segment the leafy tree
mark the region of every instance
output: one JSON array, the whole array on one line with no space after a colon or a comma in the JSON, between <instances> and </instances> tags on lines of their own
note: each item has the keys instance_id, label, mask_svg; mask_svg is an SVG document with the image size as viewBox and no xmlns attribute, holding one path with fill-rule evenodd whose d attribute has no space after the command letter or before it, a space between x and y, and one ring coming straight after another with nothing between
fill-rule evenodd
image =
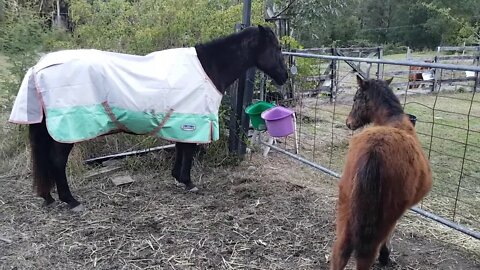
<instances>
[{"instance_id":1,"label":"leafy tree","mask_svg":"<svg viewBox=\"0 0 480 270\"><path fill-rule=\"evenodd\" d=\"M71 18L74 25L74 32L75 44L82 47L91 47L125 52L142 54L161 49L184 46L191 46L199 42L207 41L220 36L232 33L235 23L241 22L242 4L228 0L166 0L162 1L150 0L137 1L115 0L106 1L98 0L70 0ZM263 8L262 1L253 1L253 17L252 22L258 24L263 22Z\"/></svg>"},{"instance_id":2,"label":"leafy tree","mask_svg":"<svg viewBox=\"0 0 480 270\"><path fill-rule=\"evenodd\" d=\"M44 27L44 21L33 8L19 5L13 2L7 2L4 11L4 15L0 23L0 51L9 58L10 62L8 76L4 74L2 75L4 83L2 88L11 96L17 91L26 69L33 65L34 62L38 60L40 52L42 48L43 41L48 37L49 33Z\"/></svg>"},{"instance_id":3,"label":"leafy tree","mask_svg":"<svg viewBox=\"0 0 480 270\"><path fill-rule=\"evenodd\" d=\"M313 47L328 46L334 44L338 46L347 46L361 43L374 45L389 44L407 45L416 48L433 48L440 45L461 45L465 42L478 44L480 33L479 29L480 19L478 12L480 8L480 0L460 0L456 1L446 0L338 0L331 1L323 0L268 0L274 2L278 10L288 7L284 13L290 17L293 29L292 34L299 42L307 47Z\"/></svg>"}]
</instances>

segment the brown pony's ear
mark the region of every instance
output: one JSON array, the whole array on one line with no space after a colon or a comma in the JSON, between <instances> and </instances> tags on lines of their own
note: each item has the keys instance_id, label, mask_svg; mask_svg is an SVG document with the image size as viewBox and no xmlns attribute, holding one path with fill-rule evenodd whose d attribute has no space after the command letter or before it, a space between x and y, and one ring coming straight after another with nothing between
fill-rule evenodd
<instances>
[{"instance_id":1,"label":"brown pony's ear","mask_svg":"<svg viewBox=\"0 0 480 270\"><path fill-rule=\"evenodd\" d=\"M386 85L390 85L394 78L395 77L390 77L392 78L386 80L384 81L388 84Z\"/></svg>"},{"instance_id":2,"label":"brown pony's ear","mask_svg":"<svg viewBox=\"0 0 480 270\"><path fill-rule=\"evenodd\" d=\"M360 88L365 88L367 84L368 83L364 80L363 79L362 77L357 74L356 77L357 83Z\"/></svg>"}]
</instances>

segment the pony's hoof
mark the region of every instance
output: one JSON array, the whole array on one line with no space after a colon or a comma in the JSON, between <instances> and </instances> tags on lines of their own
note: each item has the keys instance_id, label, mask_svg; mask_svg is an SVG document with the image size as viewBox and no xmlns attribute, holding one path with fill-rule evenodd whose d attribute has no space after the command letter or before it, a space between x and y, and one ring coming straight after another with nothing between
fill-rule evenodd
<instances>
[{"instance_id":1,"label":"pony's hoof","mask_svg":"<svg viewBox=\"0 0 480 270\"><path fill-rule=\"evenodd\" d=\"M50 202L45 201L42 203L42 207L45 208L52 208L56 206L57 204L55 200Z\"/></svg>"},{"instance_id":2,"label":"pony's hoof","mask_svg":"<svg viewBox=\"0 0 480 270\"><path fill-rule=\"evenodd\" d=\"M172 172L171 175L177 182L182 182L178 179L180 179L180 175L174 172Z\"/></svg>"},{"instance_id":3,"label":"pony's hoof","mask_svg":"<svg viewBox=\"0 0 480 270\"><path fill-rule=\"evenodd\" d=\"M86 209L84 205L82 204L81 204L77 205L77 206L70 209L72 212L76 213L80 213L85 211Z\"/></svg>"},{"instance_id":4,"label":"pony's hoof","mask_svg":"<svg viewBox=\"0 0 480 270\"><path fill-rule=\"evenodd\" d=\"M193 186L186 186L186 189L188 192L197 193L199 192L199 190L196 186L192 185Z\"/></svg>"},{"instance_id":5,"label":"pony's hoof","mask_svg":"<svg viewBox=\"0 0 480 270\"><path fill-rule=\"evenodd\" d=\"M378 259L379 266L382 267L390 266L394 263L390 260L390 257L389 256L385 257L380 256Z\"/></svg>"}]
</instances>

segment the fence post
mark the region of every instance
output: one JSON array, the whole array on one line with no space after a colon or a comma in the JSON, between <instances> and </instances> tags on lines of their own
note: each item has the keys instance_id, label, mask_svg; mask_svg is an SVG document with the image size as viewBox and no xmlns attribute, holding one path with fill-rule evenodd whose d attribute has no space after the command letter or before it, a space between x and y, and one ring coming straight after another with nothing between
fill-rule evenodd
<instances>
[{"instance_id":1,"label":"fence post","mask_svg":"<svg viewBox=\"0 0 480 270\"><path fill-rule=\"evenodd\" d=\"M380 62L377 66L377 79L383 79L384 64L380 64ZM379 46L378 48L377 46L377 51L378 59L382 59L383 57L383 47Z\"/></svg>"},{"instance_id":2,"label":"fence post","mask_svg":"<svg viewBox=\"0 0 480 270\"><path fill-rule=\"evenodd\" d=\"M474 84L473 92L475 93L479 84L480 84L479 72L477 72L475 73L476 77ZM479 66L480 66L480 46L477 46L476 65Z\"/></svg>"},{"instance_id":3,"label":"fence post","mask_svg":"<svg viewBox=\"0 0 480 270\"><path fill-rule=\"evenodd\" d=\"M256 69L252 68L247 71L243 85L244 89L243 94L243 103L239 104L240 106L240 110L239 114L240 118L240 127L238 136L239 140L238 151L239 156L243 157L246 153L246 143L249 127L250 120L248 115L245 112L245 108L252 103L255 77Z\"/></svg>"},{"instance_id":4,"label":"fence post","mask_svg":"<svg viewBox=\"0 0 480 270\"><path fill-rule=\"evenodd\" d=\"M246 106L251 103L253 96L253 91L255 75L255 68L250 68L246 73L239 78L238 88L236 92L236 97L231 99L236 101L232 105L232 114L230 122L229 149L231 153L235 154L242 158L246 153L246 145L245 141L249 126L249 117L243 112ZM243 0L243 10L242 23L239 28L237 24L236 30L240 30L251 25L251 0Z\"/></svg>"},{"instance_id":5,"label":"fence post","mask_svg":"<svg viewBox=\"0 0 480 270\"><path fill-rule=\"evenodd\" d=\"M433 80L432 88L431 92L435 92L437 88L438 80L437 78L438 76L437 68L433 68L432 70L433 76L434 82ZM433 63L437 63L438 62L438 58L441 50L441 47L437 47L437 52L434 58Z\"/></svg>"},{"instance_id":6,"label":"fence post","mask_svg":"<svg viewBox=\"0 0 480 270\"><path fill-rule=\"evenodd\" d=\"M336 60L332 59L331 64L330 81L331 79L330 86L330 103L332 103L334 99L334 94L336 74ZM336 48L332 46L331 51L332 56L338 55L336 53Z\"/></svg>"},{"instance_id":7,"label":"fence post","mask_svg":"<svg viewBox=\"0 0 480 270\"><path fill-rule=\"evenodd\" d=\"M296 70L292 72L292 67L295 67L296 69L296 65L294 56L289 55L288 58L289 67L291 72L290 83L288 84L289 86L289 93L287 93L287 98L293 100L295 97L295 80Z\"/></svg>"},{"instance_id":8,"label":"fence post","mask_svg":"<svg viewBox=\"0 0 480 270\"><path fill-rule=\"evenodd\" d=\"M230 154L238 154L239 136L239 117L241 114L241 107L243 103L243 96L245 77L243 74L237 81L237 87L233 86L230 90L230 102L231 110L230 108L229 131L229 135L228 146ZM238 23L234 26L234 31L237 32L241 31L243 28L242 24Z\"/></svg>"},{"instance_id":9,"label":"fence post","mask_svg":"<svg viewBox=\"0 0 480 270\"><path fill-rule=\"evenodd\" d=\"M254 85L256 69L251 67L246 73L243 79L243 94L242 103L238 103L239 107L240 127L238 137L239 138L238 145L238 156L243 157L246 153L246 143L249 127L250 120L248 115L244 112L246 107L252 102ZM251 14L252 0L243 0L243 15L242 20L244 28L251 26Z\"/></svg>"}]
</instances>

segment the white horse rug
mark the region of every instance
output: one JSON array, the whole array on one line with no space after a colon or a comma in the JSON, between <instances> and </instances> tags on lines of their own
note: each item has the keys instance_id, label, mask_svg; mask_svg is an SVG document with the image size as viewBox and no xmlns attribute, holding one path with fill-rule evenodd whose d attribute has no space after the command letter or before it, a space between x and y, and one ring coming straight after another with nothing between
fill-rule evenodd
<instances>
[{"instance_id":1,"label":"white horse rug","mask_svg":"<svg viewBox=\"0 0 480 270\"><path fill-rule=\"evenodd\" d=\"M121 130L138 134L151 134L168 140L195 143L208 143L219 138L218 112L222 96L205 73L198 59L194 48L180 48L154 52L145 56L140 56L93 50L67 50L47 54L33 67L28 70L24 78L14 104L9 121L14 123L25 124L40 123L45 113L48 132L56 141L74 143Z\"/></svg>"}]
</instances>

